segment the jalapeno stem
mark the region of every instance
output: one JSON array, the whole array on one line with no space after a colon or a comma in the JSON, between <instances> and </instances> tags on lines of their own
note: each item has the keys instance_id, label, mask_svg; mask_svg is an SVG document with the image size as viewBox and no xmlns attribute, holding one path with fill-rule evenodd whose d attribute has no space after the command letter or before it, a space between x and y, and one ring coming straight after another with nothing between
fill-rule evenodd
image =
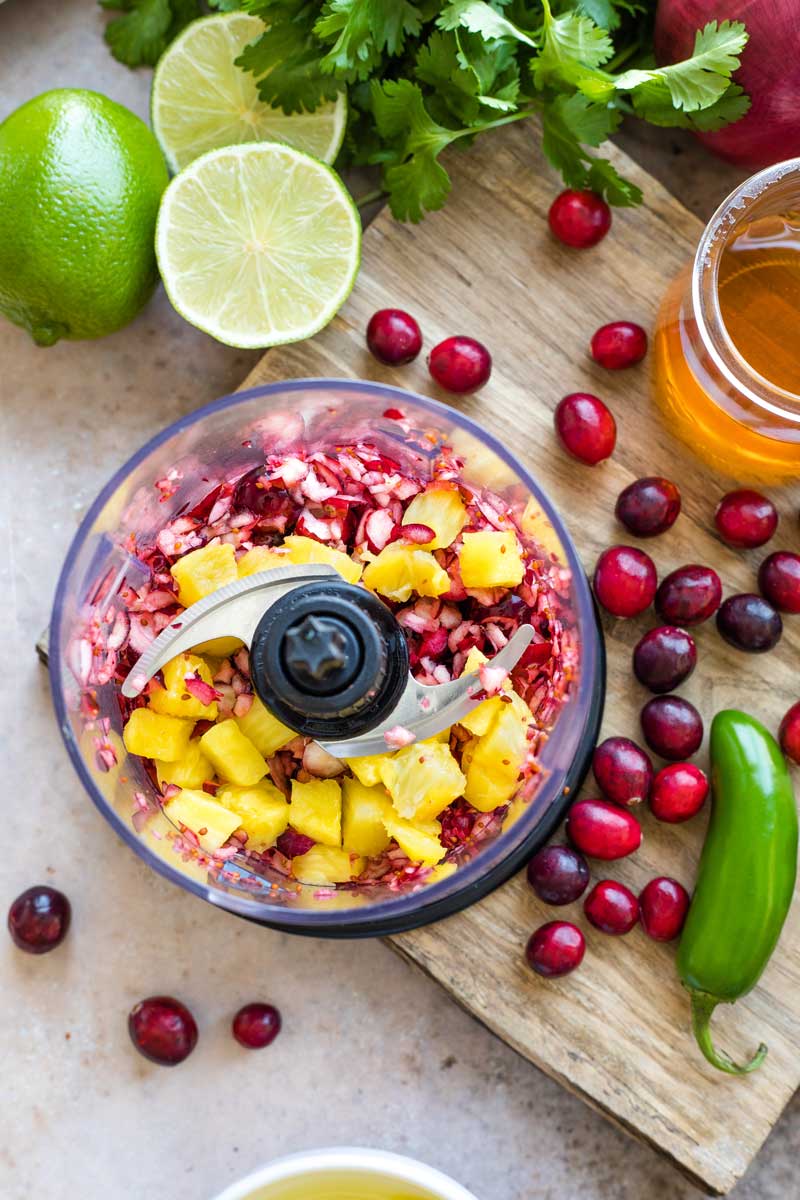
<instances>
[{"instance_id":1,"label":"jalapeno stem","mask_svg":"<svg viewBox=\"0 0 800 1200\"><path fill-rule=\"evenodd\" d=\"M762 1042L751 1060L745 1065L736 1064L724 1051L718 1051L713 1044L710 1027L711 1017L717 1005L723 1002L708 993L691 990L692 1027L698 1045L707 1061L716 1068L733 1075L745 1075L755 1070L763 1063L768 1047Z\"/></svg>"}]
</instances>

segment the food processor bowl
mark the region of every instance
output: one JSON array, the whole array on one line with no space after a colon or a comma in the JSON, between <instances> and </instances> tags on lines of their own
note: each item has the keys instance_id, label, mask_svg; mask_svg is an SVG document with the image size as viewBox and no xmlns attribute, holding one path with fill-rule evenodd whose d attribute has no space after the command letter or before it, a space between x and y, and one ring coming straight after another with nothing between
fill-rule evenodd
<instances>
[{"instance_id":1,"label":"food processor bowl","mask_svg":"<svg viewBox=\"0 0 800 1200\"><path fill-rule=\"evenodd\" d=\"M125 841L155 870L199 897L240 916L291 932L338 937L384 935L423 925L463 909L508 879L553 832L586 774L602 717L605 677L604 649L589 586L574 546L558 514L531 474L502 444L461 413L431 399L377 383L311 379L268 385L225 397L180 419L143 446L109 481L90 508L71 545L57 586L50 633L50 674L56 714L69 755L92 801ZM207 859L188 848L159 804L158 793L141 759L127 754L122 741L123 709L119 678L86 685L91 645L86 629L100 621L112 646L120 589L141 586L150 573L135 551L179 514L188 512L219 485L262 465L266 453L324 450L335 458L338 447L365 441L421 478L430 477L440 447L451 446L463 463L462 480L510 503L524 532L563 566L564 594L559 616L571 648L569 690L539 756L535 783L511 802L501 828L491 837L455 856L456 870L435 872L434 881L403 888L304 885L276 872L254 872L240 855L210 870Z\"/></svg>"}]
</instances>

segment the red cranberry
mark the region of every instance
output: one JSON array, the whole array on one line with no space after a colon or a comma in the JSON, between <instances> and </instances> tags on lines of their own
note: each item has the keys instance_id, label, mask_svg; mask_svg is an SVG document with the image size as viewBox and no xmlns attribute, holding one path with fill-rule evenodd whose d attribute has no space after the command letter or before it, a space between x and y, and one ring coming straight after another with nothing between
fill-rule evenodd
<instances>
[{"instance_id":1,"label":"red cranberry","mask_svg":"<svg viewBox=\"0 0 800 1200\"><path fill-rule=\"evenodd\" d=\"M572 923L561 921L553 921L539 927L531 936L527 944L525 954L528 963L538 974L547 977L555 977L567 974L577 968L583 959L585 951L585 940L579 928Z\"/></svg>"},{"instance_id":2,"label":"red cranberry","mask_svg":"<svg viewBox=\"0 0 800 1200\"><path fill-rule=\"evenodd\" d=\"M568 189L560 193L551 204L548 215L550 228L555 237L564 244L574 248L588 248L598 243L609 231L611 224L611 210L602 197L593 191Z\"/></svg>"},{"instance_id":3,"label":"red cranberry","mask_svg":"<svg viewBox=\"0 0 800 1200\"><path fill-rule=\"evenodd\" d=\"M597 397L588 393L571 393L561 400L555 412L555 427L558 438L566 451L581 462L593 466L610 457L616 444L616 424L613 416L605 404Z\"/></svg>"},{"instance_id":4,"label":"red cranberry","mask_svg":"<svg viewBox=\"0 0 800 1200\"><path fill-rule=\"evenodd\" d=\"M616 516L634 536L645 538L664 533L674 524L681 510L681 495L676 485L663 477L647 477L635 481L622 491L616 505Z\"/></svg>"},{"instance_id":5,"label":"red cranberry","mask_svg":"<svg viewBox=\"0 0 800 1200\"><path fill-rule=\"evenodd\" d=\"M560 845L553 845L541 849L530 861L527 868L527 879L534 892L543 902L558 906L572 903L582 895L589 881L589 868L583 856L568 846Z\"/></svg>"},{"instance_id":6,"label":"red cranberry","mask_svg":"<svg viewBox=\"0 0 800 1200\"><path fill-rule=\"evenodd\" d=\"M759 569L759 586L763 594L776 609L791 613L800 613L800 555L785 551L777 551L766 558Z\"/></svg>"},{"instance_id":7,"label":"red cranberry","mask_svg":"<svg viewBox=\"0 0 800 1200\"><path fill-rule=\"evenodd\" d=\"M664 579L658 589L655 602L657 611L662 620L667 623L683 627L697 625L710 618L719 607L722 597L722 585L719 577L713 569L697 564L688 564L675 570Z\"/></svg>"},{"instance_id":8,"label":"red cranberry","mask_svg":"<svg viewBox=\"0 0 800 1200\"><path fill-rule=\"evenodd\" d=\"M606 860L612 860L624 857L636 851L641 843L641 826L631 813L603 800L591 799L577 802L570 809L566 826L568 838L581 852L591 857Z\"/></svg>"},{"instance_id":9,"label":"red cranberry","mask_svg":"<svg viewBox=\"0 0 800 1200\"><path fill-rule=\"evenodd\" d=\"M633 892L623 884L610 880L604 880L597 883L584 901L584 911L587 918L594 927L605 933L613 935L622 935L631 931L639 920L639 908L637 898Z\"/></svg>"},{"instance_id":10,"label":"red cranberry","mask_svg":"<svg viewBox=\"0 0 800 1200\"><path fill-rule=\"evenodd\" d=\"M591 340L591 356L601 366L608 369L623 369L639 363L645 356L648 344L646 332L640 325L625 321L615 321L603 326L596 331Z\"/></svg>"},{"instance_id":11,"label":"red cranberry","mask_svg":"<svg viewBox=\"0 0 800 1200\"><path fill-rule=\"evenodd\" d=\"M689 701L674 695L656 696L644 706L641 715L641 723L646 742L651 749L662 757L671 761L677 761L689 758L698 750L702 742L704 730L702 718L697 710Z\"/></svg>"},{"instance_id":12,"label":"red cranberry","mask_svg":"<svg viewBox=\"0 0 800 1200\"><path fill-rule=\"evenodd\" d=\"M720 536L728 545L739 548L756 548L766 543L774 535L778 522L778 513L773 503L760 493L745 488L727 494L718 505L715 515L715 523Z\"/></svg>"},{"instance_id":13,"label":"red cranberry","mask_svg":"<svg viewBox=\"0 0 800 1200\"><path fill-rule=\"evenodd\" d=\"M242 1007L236 1014L232 1022L233 1037L244 1047L256 1049L266 1047L274 1041L281 1029L281 1018L279 1010L272 1005L255 1002Z\"/></svg>"},{"instance_id":14,"label":"red cranberry","mask_svg":"<svg viewBox=\"0 0 800 1200\"><path fill-rule=\"evenodd\" d=\"M674 940L682 930L689 907L690 899L688 892L679 882L667 877L658 877L651 880L640 893L639 904L642 925L646 933L655 940L665 942Z\"/></svg>"},{"instance_id":15,"label":"red cranberry","mask_svg":"<svg viewBox=\"0 0 800 1200\"><path fill-rule=\"evenodd\" d=\"M642 802L649 795L653 778L653 767L649 756L631 740L623 737L613 737L607 739L595 749L593 760L593 770L598 786L607 799L620 806L629 807Z\"/></svg>"},{"instance_id":16,"label":"red cranberry","mask_svg":"<svg viewBox=\"0 0 800 1200\"><path fill-rule=\"evenodd\" d=\"M800 764L800 702L796 702L786 713L781 723L779 731L779 741L784 754L796 763Z\"/></svg>"},{"instance_id":17,"label":"red cranberry","mask_svg":"<svg viewBox=\"0 0 800 1200\"><path fill-rule=\"evenodd\" d=\"M491 373L492 359L486 347L476 340L465 336L453 336L444 340L434 347L428 358L428 365L430 373L436 382L444 389L453 393L475 392L487 383Z\"/></svg>"},{"instance_id":18,"label":"red cranberry","mask_svg":"<svg viewBox=\"0 0 800 1200\"><path fill-rule=\"evenodd\" d=\"M380 362L389 365L406 364L416 358L422 348L422 335L417 321L408 313L399 309L388 308L379 310L373 314L367 326L366 339L369 350Z\"/></svg>"},{"instance_id":19,"label":"red cranberry","mask_svg":"<svg viewBox=\"0 0 800 1200\"><path fill-rule=\"evenodd\" d=\"M691 818L702 808L709 791L708 779L700 768L690 763L673 763L661 769L655 776L650 798L650 806L654 816L659 820L668 823L681 823Z\"/></svg>"},{"instance_id":20,"label":"red cranberry","mask_svg":"<svg viewBox=\"0 0 800 1200\"><path fill-rule=\"evenodd\" d=\"M782 636L783 624L780 615L767 600L757 594L747 593L728 597L717 613L717 627L721 635L729 644L742 651L750 653L763 653L772 650Z\"/></svg>"},{"instance_id":21,"label":"red cranberry","mask_svg":"<svg viewBox=\"0 0 800 1200\"><path fill-rule=\"evenodd\" d=\"M308 852L316 843L312 837L299 833L289 826L281 836L277 839L276 846L280 853L287 858L291 859L297 856L301 856Z\"/></svg>"},{"instance_id":22,"label":"red cranberry","mask_svg":"<svg viewBox=\"0 0 800 1200\"><path fill-rule=\"evenodd\" d=\"M663 626L647 632L638 643L633 652L633 667L637 680L656 694L671 692L690 676L696 665L697 651L694 639L684 630L671 626Z\"/></svg>"},{"instance_id":23,"label":"red cranberry","mask_svg":"<svg viewBox=\"0 0 800 1200\"><path fill-rule=\"evenodd\" d=\"M128 1024L130 1036L136 1049L146 1058L155 1063L165 1066L177 1065L186 1059L196 1045L198 1032L194 1017L184 1005L172 998L159 996L139 1001L130 1012Z\"/></svg>"},{"instance_id":24,"label":"red cranberry","mask_svg":"<svg viewBox=\"0 0 800 1200\"><path fill-rule=\"evenodd\" d=\"M651 559L644 551L619 544L604 551L598 560L594 578L594 589L598 600L612 615L623 618L635 617L647 609L654 599L657 586L657 576L655 567Z\"/></svg>"},{"instance_id":25,"label":"red cranberry","mask_svg":"<svg viewBox=\"0 0 800 1200\"><path fill-rule=\"evenodd\" d=\"M38 885L27 889L15 899L9 909L7 921L10 936L18 948L32 954L44 954L58 946L64 939L69 928L71 917L71 906L66 896L58 890L45 885Z\"/></svg>"}]
</instances>

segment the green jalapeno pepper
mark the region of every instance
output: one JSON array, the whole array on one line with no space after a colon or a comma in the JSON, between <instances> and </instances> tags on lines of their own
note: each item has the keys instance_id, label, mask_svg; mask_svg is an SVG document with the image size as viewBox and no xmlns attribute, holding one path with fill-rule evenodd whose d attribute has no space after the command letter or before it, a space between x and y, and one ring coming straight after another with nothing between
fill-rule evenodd
<instances>
[{"instance_id":1,"label":"green jalapeno pepper","mask_svg":"<svg viewBox=\"0 0 800 1200\"><path fill-rule=\"evenodd\" d=\"M710 746L712 769L713 807L693 898L680 943L677 961L679 976L691 994L693 1032L703 1054L712 1065L731 1074L745 1074L759 1067L768 1050L762 1043L749 1063L740 1066L712 1045L710 1018L718 1003L732 1003L750 991L758 981L776 945L793 897L797 870L798 820L792 785L786 763L774 738L756 719L734 709L718 713L711 727Z\"/></svg>"}]
</instances>

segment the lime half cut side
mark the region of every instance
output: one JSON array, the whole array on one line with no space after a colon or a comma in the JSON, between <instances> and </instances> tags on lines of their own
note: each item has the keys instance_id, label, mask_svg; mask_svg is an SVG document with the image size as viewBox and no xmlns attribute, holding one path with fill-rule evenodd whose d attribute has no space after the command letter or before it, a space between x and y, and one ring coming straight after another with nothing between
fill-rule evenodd
<instances>
[{"instance_id":1,"label":"lime half cut side","mask_svg":"<svg viewBox=\"0 0 800 1200\"><path fill-rule=\"evenodd\" d=\"M258 18L239 11L197 19L188 26L159 59L153 80L151 98L151 124L172 172L177 173L205 152L229 145L278 140L332 164L344 138L348 105L343 91L334 102L325 102L314 111L286 114L260 100L255 77L234 64L244 48L265 33L265 24Z\"/></svg>"},{"instance_id":2,"label":"lime half cut side","mask_svg":"<svg viewBox=\"0 0 800 1200\"><path fill-rule=\"evenodd\" d=\"M308 338L331 320L351 291L360 263L361 221L351 198L335 171L319 161L284 144L267 142L228 147L203 155L172 180L164 195L156 229L156 253L164 285L174 307L186 320L226 344L243 348L262 348Z\"/></svg>"}]
</instances>

